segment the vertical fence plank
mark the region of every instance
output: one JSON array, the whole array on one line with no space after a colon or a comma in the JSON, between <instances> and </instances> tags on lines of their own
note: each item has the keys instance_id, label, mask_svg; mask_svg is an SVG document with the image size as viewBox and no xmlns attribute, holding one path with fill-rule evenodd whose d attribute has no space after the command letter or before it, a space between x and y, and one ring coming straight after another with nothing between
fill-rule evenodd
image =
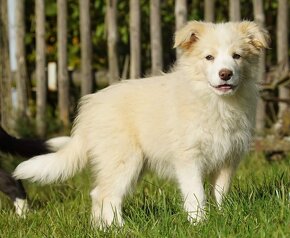
<instances>
[{"instance_id":1,"label":"vertical fence plank","mask_svg":"<svg viewBox=\"0 0 290 238\"><path fill-rule=\"evenodd\" d=\"M160 5L160 0L150 0L150 29L151 49L151 71L152 75L157 75L161 74L163 67L163 58L162 53L163 55L162 44L161 26Z\"/></svg>"},{"instance_id":2,"label":"vertical fence plank","mask_svg":"<svg viewBox=\"0 0 290 238\"><path fill-rule=\"evenodd\" d=\"M139 78L141 73L141 47L140 26L141 28L140 21L140 1L138 0L130 0L130 52L130 78Z\"/></svg>"},{"instance_id":3,"label":"vertical fence plank","mask_svg":"<svg viewBox=\"0 0 290 238\"><path fill-rule=\"evenodd\" d=\"M204 13L204 20L207 22L214 22L215 18L215 0L205 0Z\"/></svg>"},{"instance_id":4,"label":"vertical fence plank","mask_svg":"<svg viewBox=\"0 0 290 238\"><path fill-rule=\"evenodd\" d=\"M18 103L17 113L19 118L27 117L29 113L28 102L28 80L26 62L25 38L25 6L24 8L25 1L16 1L16 56L17 62L16 83Z\"/></svg>"},{"instance_id":5,"label":"vertical fence plank","mask_svg":"<svg viewBox=\"0 0 290 238\"><path fill-rule=\"evenodd\" d=\"M1 92L0 96L1 106L0 105L1 111L1 124L6 130L12 127L12 109L11 86L11 79L10 68L9 53L8 30L8 18L7 11L8 13L7 4L7 0L1 0L0 3L1 8L0 11L1 16L0 25L1 32L0 37L1 40L0 45L1 68L0 83Z\"/></svg>"},{"instance_id":6,"label":"vertical fence plank","mask_svg":"<svg viewBox=\"0 0 290 238\"><path fill-rule=\"evenodd\" d=\"M240 2L240 0L230 0L229 3L229 17L230 21L240 21L241 19Z\"/></svg>"},{"instance_id":7,"label":"vertical fence plank","mask_svg":"<svg viewBox=\"0 0 290 238\"><path fill-rule=\"evenodd\" d=\"M45 70L46 62L46 57L45 50L46 52L45 35L45 0L36 0L35 4L36 24L36 106L37 104L36 122L37 134L43 137L46 132L46 119L45 121L47 90L47 83Z\"/></svg>"},{"instance_id":8,"label":"vertical fence plank","mask_svg":"<svg viewBox=\"0 0 290 238\"><path fill-rule=\"evenodd\" d=\"M92 92L93 88L92 66L92 52L91 31L90 10L90 0L79 0L80 14L80 25L81 47L81 95L83 96Z\"/></svg>"},{"instance_id":9,"label":"vertical fence plank","mask_svg":"<svg viewBox=\"0 0 290 238\"><path fill-rule=\"evenodd\" d=\"M266 119L266 108L265 102L261 99L263 98L259 97L257 105L256 122L256 132L259 134L263 133L264 131ZM255 22L262 27L264 27L265 19L263 4L263 0L253 0L254 16ZM258 71L257 76L257 82L262 84L265 80L266 75L265 74L265 53L263 52L260 59Z\"/></svg>"},{"instance_id":10,"label":"vertical fence plank","mask_svg":"<svg viewBox=\"0 0 290 238\"><path fill-rule=\"evenodd\" d=\"M107 39L108 48L108 52L109 72L109 84L112 84L118 81L120 77L119 72L118 58L117 45L118 40L117 23L117 0L107 0L106 11L107 32L108 40Z\"/></svg>"},{"instance_id":11,"label":"vertical fence plank","mask_svg":"<svg viewBox=\"0 0 290 238\"><path fill-rule=\"evenodd\" d=\"M289 70L288 51L289 53L288 36L289 27L288 22L289 20L289 15L288 17L289 11L288 0L278 0L277 24L277 63L282 66L283 70L284 71L288 72ZM289 88L288 88L284 86L280 86L279 89L279 97L283 99L288 99L290 95L290 93ZM283 103L279 103L279 109L278 118L281 119L283 115L283 114L288 107L287 104Z\"/></svg>"},{"instance_id":12,"label":"vertical fence plank","mask_svg":"<svg viewBox=\"0 0 290 238\"><path fill-rule=\"evenodd\" d=\"M57 35L58 41L57 39L58 61L58 98L60 119L66 128L69 123L69 83L67 67L67 0L57 0Z\"/></svg>"}]
</instances>

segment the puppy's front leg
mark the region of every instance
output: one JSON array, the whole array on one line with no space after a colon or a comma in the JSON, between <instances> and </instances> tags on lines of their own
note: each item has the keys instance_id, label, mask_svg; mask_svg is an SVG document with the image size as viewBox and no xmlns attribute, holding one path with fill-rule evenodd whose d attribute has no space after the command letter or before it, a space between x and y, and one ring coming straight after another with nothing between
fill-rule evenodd
<instances>
[{"instance_id":1,"label":"puppy's front leg","mask_svg":"<svg viewBox=\"0 0 290 238\"><path fill-rule=\"evenodd\" d=\"M213 189L213 195L219 208L221 209L222 202L225 196L228 192L231 184L231 180L235 172L237 166L230 164L232 165L225 165L214 173L213 174L211 180L212 185Z\"/></svg>"},{"instance_id":2,"label":"puppy's front leg","mask_svg":"<svg viewBox=\"0 0 290 238\"><path fill-rule=\"evenodd\" d=\"M204 210L205 200L206 199L203 185L203 181L201 169L193 163L195 161L191 161L187 163L182 165L175 166L176 172L177 180L184 199L184 208L188 214L188 220L193 223L196 223L203 219L205 214Z\"/></svg>"}]
</instances>

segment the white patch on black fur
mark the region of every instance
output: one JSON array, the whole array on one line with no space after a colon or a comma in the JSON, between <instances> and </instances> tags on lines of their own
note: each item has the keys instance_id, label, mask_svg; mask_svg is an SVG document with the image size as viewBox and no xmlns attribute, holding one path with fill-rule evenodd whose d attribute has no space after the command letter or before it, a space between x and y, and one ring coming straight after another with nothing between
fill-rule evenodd
<instances>
[{"instance_id":1,"label":"white patch on black fur","mask_svg":"<svg viewBox=\"0 0 290 238\"><path fill-rule=\"evenodd\" d=\"M27 200L25 199L16 198L14 202L15 210L16 214L20 216L21 217L25 217L25 216L29 209L28 206Z\"/></svg>"}]
</instances>

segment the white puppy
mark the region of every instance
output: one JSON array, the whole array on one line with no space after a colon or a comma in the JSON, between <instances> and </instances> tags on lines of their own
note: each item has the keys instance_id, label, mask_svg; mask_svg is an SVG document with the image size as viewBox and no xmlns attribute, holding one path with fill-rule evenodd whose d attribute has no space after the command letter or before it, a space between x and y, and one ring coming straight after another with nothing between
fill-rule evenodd
<instances>
[{"instance_id":1,"label":"white puppy","mask_svg":"<svg viewBox=\"0 0 290 238\"><path fill-rule=\"evenodd\" d=\"M247 21L239 23L227 23L216 24L191 21L175 35L175 47L180 47L184 53L172 72L161 76L121 82L97 93L86 96L81 100L78 115L73 128L71 141L58 152L36 157L20 164L13 174L18 178L49 183L59 179L63 180L73 175L90 161L95 177L95 188L91 191L92 203L92 222L98 226L108 226L114 221L118 224L122 225L121 208L123 198L137 181L141 171L144 166L155 171L160 175L175 178L178 183L184 199L184 208L188 212L190 221L194 222L200 220L204 213L205 196L203 184L205 176L210 175L216 201L220 206L223 197L229 189L231 178L244 153L248 150L254 126L257 96L255 77L259 56L262 50L268 46L268 34L255 23Z\"/></svg>"}]
</instances>

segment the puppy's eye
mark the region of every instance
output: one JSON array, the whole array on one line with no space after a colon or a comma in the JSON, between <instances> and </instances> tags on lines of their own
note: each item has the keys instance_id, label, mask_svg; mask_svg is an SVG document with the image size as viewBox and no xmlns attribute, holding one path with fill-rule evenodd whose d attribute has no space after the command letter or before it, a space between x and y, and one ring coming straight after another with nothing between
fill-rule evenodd
<instances>
[{"instance_id":1,"label":"puppy's eye","mask_svg":"<svg viewBox=\"0 0 290 238\"><path fill-rule=\"evenodd\" d=\"M241 57L242 56L236 53L235 53L232 55L233 59L240 59Z\"/></svg>"},{"instance_id":2,"label":"puppy's eye","mask_svg":"<svg viewBox=\"0 0 290 238\"><path fill-rule=\"evenodd\" d=\"M214 60L214 56L210 55L208 55L204 58L209 61L210 61Z\"/></svg>"}]
</instances>

